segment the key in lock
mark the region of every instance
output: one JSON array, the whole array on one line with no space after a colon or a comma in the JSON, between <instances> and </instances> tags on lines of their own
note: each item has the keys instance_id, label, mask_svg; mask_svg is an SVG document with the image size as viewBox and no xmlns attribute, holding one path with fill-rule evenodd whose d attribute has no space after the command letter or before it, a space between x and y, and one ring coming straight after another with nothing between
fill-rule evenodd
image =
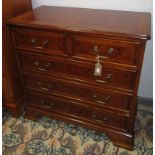
<instances>
[{"instance_id":1,"label":"key in lock","mask_svg":"<svg viewBox=\"0 0 155 155\"><path fill-rule=\"evenodd\" d=\"M98 59L100 59L99 55L95 58L97 59L97 63L95 64L94 75L95 76L101 76L102 74L102 65L100 64L100 60Z\"/></svg>"}]
</instances>

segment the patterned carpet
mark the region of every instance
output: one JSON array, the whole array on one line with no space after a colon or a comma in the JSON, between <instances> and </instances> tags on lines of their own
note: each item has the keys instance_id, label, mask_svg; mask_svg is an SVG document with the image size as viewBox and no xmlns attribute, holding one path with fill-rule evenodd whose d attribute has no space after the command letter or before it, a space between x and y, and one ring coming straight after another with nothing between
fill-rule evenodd
<instances>
[{"instance_id":1,"label":"patterned carpet","mask_svg":"<svg viewBox=\"0 0 155 155\"><path fill-rule=\"evenodd\" d=\"M3 144L2 142L3 155L153 155L153 145L152 147L153 140L153 123L152 108L148 106L147 107L143 105L139 107L136 119L135 128L135 143L133 151L129 151L120 147L114 146L108 137L102 133L98 133L94 131L88 129L58 121L44 117L40 118L39 120L35 122L25 119L21 116L20 118L16 118L12 117L9 111L3 110Z\"/></svg>"}]
</instances>

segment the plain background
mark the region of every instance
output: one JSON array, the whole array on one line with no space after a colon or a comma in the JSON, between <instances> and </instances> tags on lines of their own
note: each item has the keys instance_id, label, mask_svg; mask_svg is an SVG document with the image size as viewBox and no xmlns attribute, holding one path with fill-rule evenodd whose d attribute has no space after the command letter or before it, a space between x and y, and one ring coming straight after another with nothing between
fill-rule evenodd
<instances>
[{"instance_id":1,"label":"plain background","mask_svg":"<svg viewBox=\"0 0 155 155\"><path fill-rule=\"evenodd\" d=\"M153 0L32 0L33 9L34 8L35 8L42 5L63 6L71 7L90 8L100 9L117 10L135 11L140 12L150 12L152 15L153 11ZM151 38L151 40L147 42L145 53L143 66L141 76L140 84L138 94L138 96L149 98L153 98L153 42Z\"/></svg>"}]
</instances>

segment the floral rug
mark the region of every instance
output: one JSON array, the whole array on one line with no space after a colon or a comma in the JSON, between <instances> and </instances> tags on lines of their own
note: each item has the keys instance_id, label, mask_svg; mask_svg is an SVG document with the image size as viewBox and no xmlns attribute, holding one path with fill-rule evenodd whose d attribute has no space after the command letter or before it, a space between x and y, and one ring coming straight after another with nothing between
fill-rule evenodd
<instances>
[{"instance_id":1,"label":"floral rug","mask_svg":"<svg viewBox=\"0 0 155 155\"><path fill-rule=\"evenodd\" d=\"M3 110L3 138L2 147L3 155L153 155L153 122L152 107L147 106L139 106L135 124L135 139L134 150L130 151L120 147L114 145L106 135L102 133L95 132L95 131L62 122L44 117L40 118L36 122L26 119L21 116L20 118L16 118L12 117L9 111Z\"/></svg>"}]
</instances>

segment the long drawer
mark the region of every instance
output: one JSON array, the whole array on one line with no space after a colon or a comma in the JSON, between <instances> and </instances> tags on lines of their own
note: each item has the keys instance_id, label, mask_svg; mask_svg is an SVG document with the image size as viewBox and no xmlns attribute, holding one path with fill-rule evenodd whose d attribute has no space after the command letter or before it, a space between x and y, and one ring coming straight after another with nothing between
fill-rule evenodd
<instances>
[{"instance_id":1,"label":"long drawer","mask_svg":"<svg viewBox=\"0 0 155 155\"><path fill-rule=\"evenodd\" d=\"M91 122L95 124L99 124L101 125L114 127L126 130L127 128L128 117L108 111L103 110L95 108L96 107L87 106L85 105L81 106L74 102L74 103L70 100L68 100L58 97L50 95L51 96L36 93L34 92L29 92L28 95L29 104L34 107L44 109L42 110L53 112L61 113L62 115L65 114L70 115L71 117L84 119Z\"/></svg>"},{"instance_id":2,"label":"long drawer","mask_svg":"<svg viewBox=\"0 0 155 155\"><path fill-rule=\"evenodd\" d=\"M38 72L38 71L43 73L40 74L46 74L54 76L69 78L71 78L78 81L85 82L90 82L95 85L107 87L113 87L122 89L131 90L134 88L136 76L136 72L132 71L114 68L103 66L102 72L102 76L95 76L94 73L95 64L91 64L85 63L75 62L68 59L63 59L44 57L42 56L30 55L23 53L19 53L20 62L21 70L27 71Z\"/></svg>"},{"instance_id":3,"label":"long drawer","mask_svg":"<svg viewBox=\"0 0 155 155\"><path fill-rule=\"evenodd\" d=\"M66 41L65 34L56 33L52 32L39 31L35 30L18 29L14 29L13 32L14 32L15 44L16 48L31 50L34 52L36 51L39 52L43 53L57 55L66 55Z\"/></svg>"},{"instance_id":4,"label":"long drawer","mask_svg":"<svg viewBox=\"0 0 155 155\"><path fill-rule=\"evenodd\" d=\"M123 93L114 92L109 90L99 89L95 89L89 86L85 86L80 84L73 83L69 81L61 80L63 79L53 78L48 78L44 76L41 76L37 74L23 74L25 85L28 88L37 90L42 91L47 94L51 94L55 93L60 94L74 98L86 101L88 101L94 104L98 104L100 106L111 108L116 108L119 110L124 110L128 111L129 109L130 104L133 97L129 95L121 94Z\"/></svg>"},{"instance_id":5,"label":"long drawer","mask_svg":"<svg viewBox=\"0 0 155 155\"><path fill-rule=\"evenodd\" d=\"M138 61L137 61L139 57L140 43L136 41L130 41L111 39L104 38L100 38L81 36L76 36L71 36L70 39L70 49L73 57L81 59L88 59L95 60L97 55L101 56L101 61L106 61L123 64L131 65L136 66Z\"/></svg>"}]
</instances>

